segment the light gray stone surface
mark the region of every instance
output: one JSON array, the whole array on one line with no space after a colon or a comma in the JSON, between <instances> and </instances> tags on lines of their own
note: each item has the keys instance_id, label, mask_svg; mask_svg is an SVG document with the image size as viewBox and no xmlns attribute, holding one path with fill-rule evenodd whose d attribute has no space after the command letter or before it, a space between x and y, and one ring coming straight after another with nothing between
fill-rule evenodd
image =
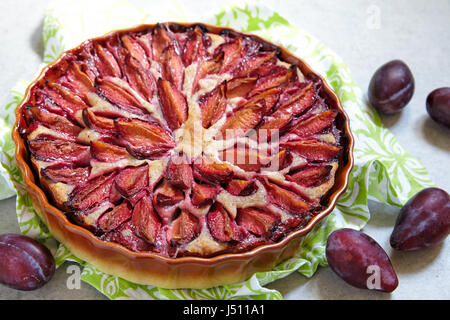
<instances>
[{"instance_id":1,"label":"light gray stone surface","mask_svg":"<svg viewBox=\"0 0 450 320\"><path fill-rule=\"evenodd\" d=\"M413 99L401 114L382 118L384 122L407 150L422 161L429 171L436 184L450 192L450 131L436 124L428 118L425 108L425 100L429 92L436 88L450 85L450 0L423 1L419 0L376 1L352 0L335 1L331 0L308 1L304 0L272 0L263 2L276 9L284 17L315 36L341 56L352 72L356 82L365 92L373 72L381 65L393 59L403 59L410 67L416 79L416 89ZM279 290L286 299L450 299L450 241L431 249L416 252L402 253L392 251L388 241L398 210L371 202L370 207L372 218L364 231L376 239L390 256L399 278L399 287L391 294L360 290L349 286L340 279L328 268L321 268L310 280L296 273L268 285L268 287ZM0 5L0 63L1 67L0 80L1 95L0 104L4 105L6 93L18 78L31 79L42 59L42 20L48 0L1 0ZM66 282L71 279L67 268L74 263L66 263L58 269L52 281L42 288L32 292L22 292L0 286L0 299L106 299L103 295L86 283L81 283L80 289L69 289ZM15 198L0 201L0 233L19 232L15 212ZM182 1L187 9L207 11L223 5L225 1L210 0ZM151 6L159 1L130 1L142 6ZM379 12L379 23L371 18Z\"/></svg>"}]
</instances>

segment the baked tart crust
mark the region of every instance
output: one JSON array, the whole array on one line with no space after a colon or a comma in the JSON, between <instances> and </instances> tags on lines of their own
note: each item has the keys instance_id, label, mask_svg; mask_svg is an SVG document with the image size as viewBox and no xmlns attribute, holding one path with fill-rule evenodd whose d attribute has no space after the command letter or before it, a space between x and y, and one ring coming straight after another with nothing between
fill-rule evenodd
<instances>
[{"instance_id":1,"label":"baked tart crust","mask_svg":"<svg viewBox=\"0 0 450 320\"><path fill-rule=\"evenodd\" d=\"M347 117L334 93L305 63L285 50L255 36L201 24L165 23L112 32L103 37L90 40L67 52L43 71L41 75L28 89L24 100L17 110L17 122L13 135L17 148L16 156L35 207L56 237L81 256L112 273L136 282L171 287L202 287L240 281L256 270L266 270L293 253L302 234L310 230L313 224L331 211L337 198L343 191L353 162L351 152L353 144ZM232 266L240 260L247 267L219 275L215 273L198 282L196 277L220 262ZM180 272L179 264L193 272L177 276L176 280L162 279L155 267L148 267L148 260L165 265L169 262L171 272ZM121 263L110 263L101 255L109 250L122 260L139 261L135 270L124 270ZM83 240L74 241L67 228L81 232ZM250 261L262 260L261 268L249 267ZM80 249L90 241L96 244L91 248Z\"/></svg>"}]
</instances>

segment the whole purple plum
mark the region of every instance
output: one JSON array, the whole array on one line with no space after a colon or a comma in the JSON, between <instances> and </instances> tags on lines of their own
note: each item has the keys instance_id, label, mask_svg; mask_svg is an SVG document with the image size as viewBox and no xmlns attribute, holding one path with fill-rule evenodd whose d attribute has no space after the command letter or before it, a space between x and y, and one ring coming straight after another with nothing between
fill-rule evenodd
<instances>
[{"instance_id":1,"label":"whole purple plum","mask_svg":"<svg viewBox=\"0 0 450 320\"><path fill-rule=\"evenodd\" d=\"M363 232L347 228L342 228L331 233L327 241L326 250L326 257L329 265L336 274L349 284L356 287L364 289L373 289L386 292L391 292L395 290L398 285L398 278L388 256L382 247L372 238Z\"/></svg>"},{"instance_id":2,"label":"whole purple plum","mask_svg":"<svg viewBox=\"0 0 450 320\"><path fill-rule=\"evenodd\" d=\"M0 283L15 289L27 291L37 289L49 281L52 277L55 271L55 260L48 248L41 243L29 237L17 234L4 234L0 236Z\"/></svg>"},{"instance_id":3,"label":"whole purple plum","mask_svg":"<svg viewBox=\"0 0 450 320\"><path fill-rule=\"evenodd\" d=\"M399 214L393 231L390 238L390 244L395 249L405 251L415 250L434 246L444 241L450 232L450 198L447 192L438 188L426 188L415 195L404 205Z\"/></svg>"},{"instance_id":4,"label":"whole purple plum","mask_svg":"<svg viewBox=\"0 0 450 320\"><path fill-rule=\"evenodd\" d=\"M393 114L402 110L410 101L414 93L415 85L413 74L407 65L402 60L393 60L381 66L374 74L370 82L368 92L368 98L373 107L378 111L385 114Z\"/></svg>"}]
</instances>

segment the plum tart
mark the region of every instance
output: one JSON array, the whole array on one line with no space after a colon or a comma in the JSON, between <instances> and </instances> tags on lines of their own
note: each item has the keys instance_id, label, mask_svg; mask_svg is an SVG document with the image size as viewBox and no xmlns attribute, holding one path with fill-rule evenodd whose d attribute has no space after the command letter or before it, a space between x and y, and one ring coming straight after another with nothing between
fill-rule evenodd
<instances>
[{"instance_id":1,"label":"plum tart","mask_svg":"<svg viewBox=\"0 0 450 320\"><path fill-rule=\"evenodd\" d=\"M33 173L37 188L41 189L54 209L58 208L69 224L76 226L98 242L124 248L126 252L149 254L167 259L206 258L249 252L253 249L282 242L289 235L305 228L318 215L328 209L346 186L346 179L351 166L351 139L347 118L336 97L320 77L285 50L255 36L201 24L186 25L166 23L113 32L103 37L89 40L64 54L46 69L29 88L25 99L19 107L17 130L27 154L26 162Z\"/></svg>"}]
</instances>

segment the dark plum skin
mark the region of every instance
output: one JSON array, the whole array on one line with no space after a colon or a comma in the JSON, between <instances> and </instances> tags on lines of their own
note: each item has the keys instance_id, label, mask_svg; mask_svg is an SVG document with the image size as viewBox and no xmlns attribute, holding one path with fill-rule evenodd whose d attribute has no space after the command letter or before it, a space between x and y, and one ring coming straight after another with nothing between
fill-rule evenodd
<instances>
[{"instance_id":1,"label":"dark plum skin","mask_svg":"<svg viewBox=\"0 0 450 320\"><path fill-rule=\"evenodd\" d=\"M450 87L444 87L432 91L428 96L426 100L426 109L430 117L435 121L445 126L450 129Z\"/></svg>"},{"instance_id":2,"label":"dark plum skin","mask_svg":"<svg viewBox=\"0 0 450 320\"><path fill-rule=\"evenodd\" d=\"M398 287L398 278L388 256L381 246L372 238L364 233L359 231L347 228L335 230L328 238L326 248L326 255L328 263L332 270L341 278L349 284L358 288L367 289L373 289L385 292L392 292ZM369 287L368 283L372 274L374 266L379 269L379 281L378 286Z\"/></svg>"},{"instance_id":3,"label":"dark plum skin","mask_svg":"<svg viewBox=\"0 0 450 320\"><path fill-rule=\"evenodd\" d=\"M55 260L48 248L39 242L31 238L17 234L4 234L0 236L0 283L15 289L27 291L34 290L46 284L52 277L55 271Z\"/></svg>"},{"instance_id":4,"label":"dark plum skin","mask_svg":"<svg viewBox=\"0 0 450 320\"><path fill-rule=\"evenodd\" d=\"M414 93L415 85L413 74L407 65L402 60L393 60L381 66L374 74L370 82L368 90L368 98L373 107L378 111L385 114L393 114L402 110L410 101Z\"/></svg>"},{"instance_id":5,"label":"dark plum skin","mask_svg":"<svg viewBox=\"0 0 450 320\"><path fill-rule=\"evenodd\" d=\"M450 232L450 197L446 191L438 188L428 188L419 192L408 201L400 211L393 231L390 238L390 243L393 248L398 250L407 251L415 250L434 246L444 241Z\"/></svg>"}]
</instances>

